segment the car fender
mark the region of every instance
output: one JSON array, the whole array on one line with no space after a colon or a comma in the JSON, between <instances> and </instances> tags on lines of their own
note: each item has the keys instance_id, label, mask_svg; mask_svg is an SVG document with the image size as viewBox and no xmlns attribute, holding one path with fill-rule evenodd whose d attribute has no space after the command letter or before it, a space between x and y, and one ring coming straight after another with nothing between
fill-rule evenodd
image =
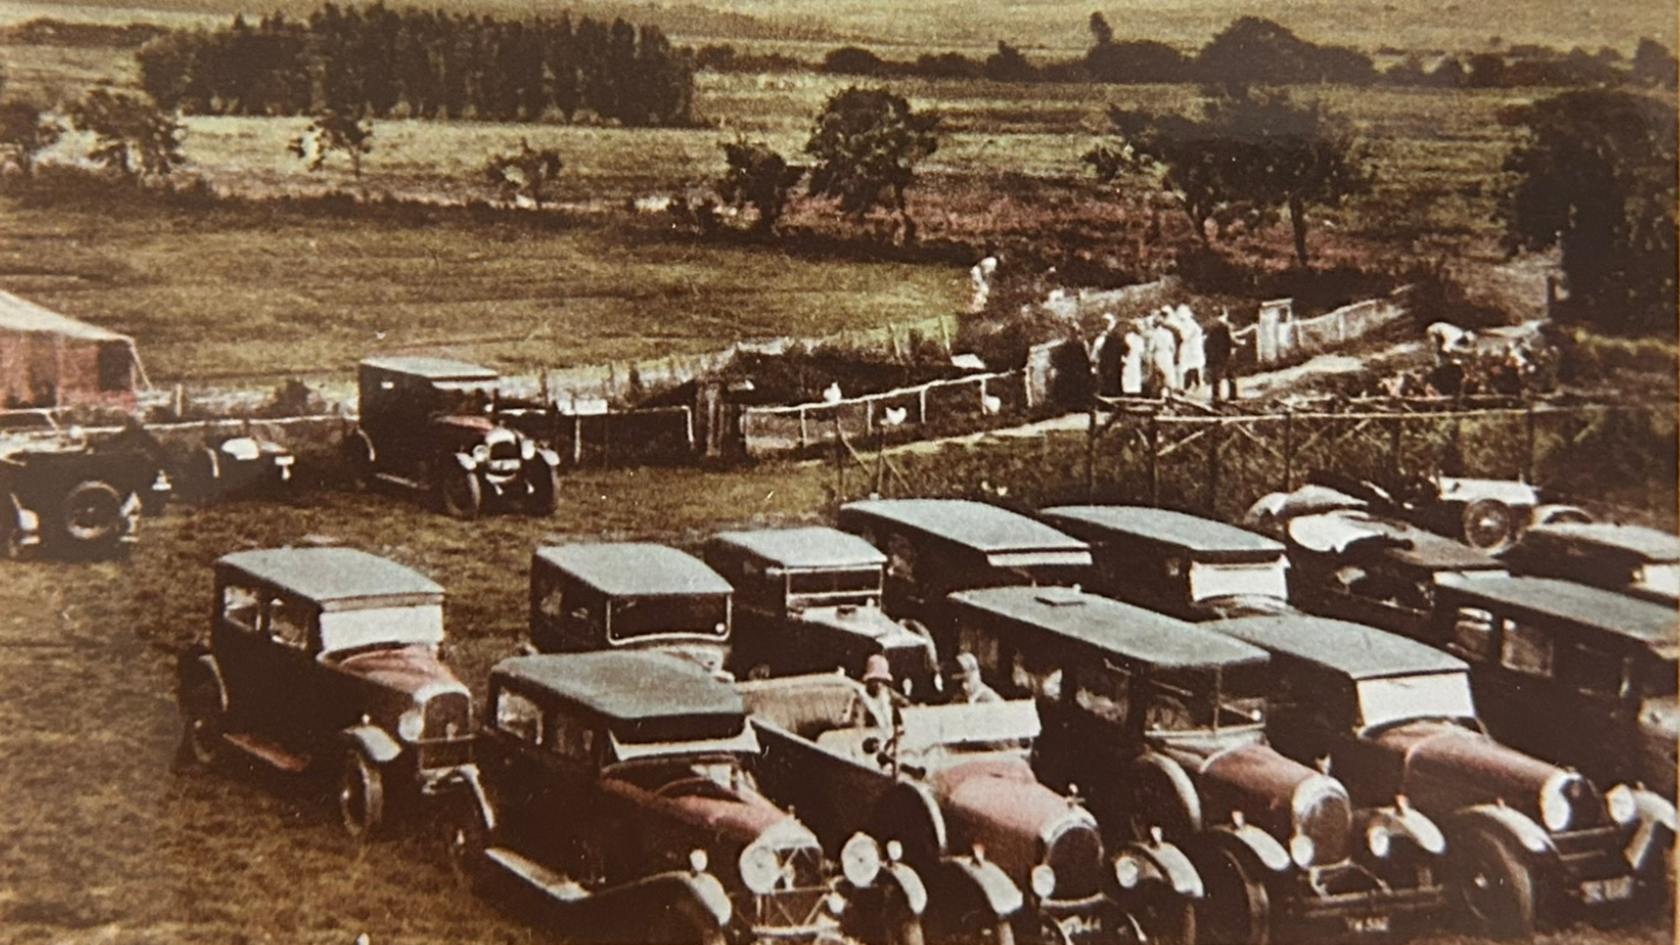
<instances>
[{"instance_id":1,"label":"car fender","mask_svg":"<svg viewBox=\"0 0 1680 945\"><path fill-rule=\"evenodd\" d=\"M1283 873L1291 867L1292 861L1288 852L1278 840L1257 826L1245 822L1241 824L1223 824L1209 829L1207 833L1215 839L1242 847L1263 867L1273 873Z\"/></svg>"},{"instance_id":2,"label":"car fender","mask_svg":"<svg viewBox=\"0 0 1680 945\"><path fill-rule=\"evenodd\" d=\"M357 439L364 445L369 459L378 462L378 451L374 443L365 430L358 426L352 429L345 439Z\"/></svg>"},{"instance_id":3,"label":"car fender","mask_svg":"<svg viewBox=\"0 0 1680 945\"><path fill-rule=\"evenodd\" d=\"M912 867L903 863L888 863L883 865L878 883L895 886L901 899L916 916L924 914L928 901L927 889L920 876Z\"/></svg>"},{"instance_id":4,"label":"car fender","mask_svg":"<svg viewBox=\"0 0 1680 945\"><path fill-rule=\"evenodd\" d=\"M229 704L227 689L217 659L207 648L200 644L196 644L181 655L178 665L178 682L179 692L184 695L199 679L207 679L213 683L216 689L220 709L225 712Z\"/></svg>"},{"instance_id":5,"label":"car fender","mask_svg":"<svg viewBox=\"0 0 1680 945\"><path fill-rule=\"evenodd\" d=\"M1511 841L1532 857L1556 856L1556 850L1549 836L1543 827L1525 814L1502 804L1480 804L1461 811L1454 818L1454 830L1480 829Z\"/></svg>"},{"instance_id":6,"label":"car fender","mask_svg":"<svg viewBox=\"0 0 1680 945\"><path fill-rule=\"evenodd\" d=\"M1672 847L1677 833L1675 806L1660 794L1641 787L1630 787L1635 800L1636 827L1624 851L1625 857L1631 868L1641 870L1648 864L1651 851L1665 846Z\"/></svg>"},{"instance_id":7,"label":"car fender","mask_svg":"<svg viewBox=\"0 0 1680 945\"><path fill-rule=\"evenodd\" d=\"M1020 912L1025 906L1025 897L1022 891L996 863L972 855L943 857L938 865L947 882L962 883L970 888L998 919L1007 919Z\"/></svg>"},{"instance_id":8,"label":"car fender","mask_svg":"<svg viewBox=\"0 0 1680 945\"><path fill-rule=\"evenodd\" d=\"M374 763L383 765L395 760L402 752L402 747L389 733L374 725L364 722L341 731L341 739L350 747L361 752Z\"/></svg>"},{"instance_id":9,"label":"car fender","mask_svg":"<svg viewBox=\"0 0 1680 945\"><path fill-rule=\"evenodd\" d=\"M470 454L462 452L457 452L453 454L456 462L462 469L469 472L474 471L477 467L477 463Z\"/></svg>"},{"instance_id":10,"label":"car fender","mask_svg":"<svg viewBox=\"0 0 1680 945\"><path fill-rule=\"evenodd\" d=\"M536 450L536 455L540 457L551 468L559 468L560 464L560 457L557 451L551 448L539 446Z\"/></svg>"},{"instance_id":11,"label":"car fender","mask_svg":"<svg viewBox=\"0 0 1680 945\"><path fill-rule=\"evenodd\" d=\"M1439 826L1431 819L1410 805L1377 808L1369 812L1369 817L1363 827L1367 831L1378 825L1392 835L1406 838L1414 845L1426 852L1435 855L1444 854L1446 847L1445 837Z\"/></svg>"},{"instance_id":12,"label":"car fender","mask_svg":"<svg viewBox=\"0 0 1680 945\"><path fill-rule=\"evenodd\" d=\"M1140 776L1146 777L1153 773L1155 777L1165 779L1177 797L1180 807L1186 818L1188 830L1192 835L1203 830L1204 822L1200 795L1188 774L1178 762L1159 752L1149 751L1134 761L1131 781L1135 784Z\"/></svg>"},{"instance_id":13,"label":"car fender","mask_svg":"<svg viewBox=\"0 0 1680 945\"><path fill-rule=\"evenodd\" d=\"M1114 858L1116 877L1120 875L1119 863L1123 858L1132 857L1144 868L1140 870L1140 879L1165 882L1177 896L1198 900L1205 894L1201 876L1183 850L1175 844L1167 841L1154 841L1146 843L1129 843Z\"/></svg>"},{"instance_id":14,"label":"car fender","mask_svg":"<svg viewBox=\"0 0 1680 945\"><path fill-rule=\"evenodd\" d=\"M718 929L722 929L728 925L733 915L733 905L726 890L719 879L708 871L689 875L687 882L696 900L704 907L706 912L717 924Z\"/></svg>"},{"instance_id":15,"label":"car fender","mask_svg":"<svg viewBox=\"0 0 1680 945\"><path fill-rule=\"evenodd\" d=\"M870 834L884 844L896 840L902 845L910 862L924 864L949 848L949 836L944 815L930 788L923 783L901 778L877 804L872 814Z\"/></svg>"}]
</instances>

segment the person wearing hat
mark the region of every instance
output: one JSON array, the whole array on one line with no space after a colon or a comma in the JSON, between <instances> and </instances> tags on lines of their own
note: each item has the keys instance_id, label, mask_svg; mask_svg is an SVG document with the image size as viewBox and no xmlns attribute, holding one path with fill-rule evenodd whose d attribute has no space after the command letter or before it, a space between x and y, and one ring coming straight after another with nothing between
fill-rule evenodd
<instances>
[{"instance_id":1,"label":"person wearing hat","mask_svg":"<svg viewBox=\"0 0 1680 945\"><path fill-rule=\"evenodd\" d=\"M972 653L962 652L957 655L956 660L959 675L957 699L961 702L971 704L1001 702L1002 698L995 690L983 681L978 660Z\"/></svg>"},{"instance_id":2,"label":"person wearing hat","mask_svg":"<svg viewBox=\"0 0 1680 945\"><path fill-rule=\"evenodd\" d=\"M897 721L899 708L908 702L893 686L894 681L886 656L874 653L867 659L862 679L866 691L855 695L848 711L849 724L854 727L882 729L891 732Z\"/></svg>"}]
</instances>

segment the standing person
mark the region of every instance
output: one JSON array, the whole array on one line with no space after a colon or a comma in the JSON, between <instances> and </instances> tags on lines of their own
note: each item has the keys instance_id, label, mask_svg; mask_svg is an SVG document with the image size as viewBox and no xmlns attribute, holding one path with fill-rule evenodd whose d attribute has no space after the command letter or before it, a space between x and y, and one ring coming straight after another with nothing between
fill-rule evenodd
<instances>
[{"instance_id":1,"label":"standing person","mask_svg":"<svg viewBox=\"0 0 1680 945\"><path fill-rule=\"evenodd\" d=\"M1096 394L1105 397L1114 397L1121 393L1121 368L1123 341L1118 331L1116 315L1106 312L1103 316L1104 329L1095 342L1092 354L1093 369L1096 375Z\"/></svg>"},{"instance_id":2,"label":"standing person","mask_svg":"<svg viewBox=\"0 0 1680 945\"><path fill-rule=\"evenodd\" d=\"M1236 377L1232 370L1235 341L1227 311L1223 310L1207 333L1204 342L1204 351L1208 380L1211 387L1211 398L1214 403L1220 402L1222 388L1228 378L1230 385L1230 400L1238 398Z\"/></svg>"},{"instance_id":3,"label":"standing person","mask_svg":"<svg viewBox=\"0 0 1680 945\"><path fill-rule=\"evenodd\" d=\"M868 657L862 680L865 686L865 692L856 695L848 709L847 718L852 727L881 729L886 732L892 732L898 723L898 710L907 702L893 687L893 679L887 658L880 654L873 654Z\"/></svg>"},{"instance_id":4,"label":"standing person","mask_svg":"<svg viewBox=\"0 0 1680 945\"><path fill-rule=\"evenodd\" d=\"M969 309L970 314L978 314L983 313L988 303L992 287L992 280L1000 261L989 247L986 253L971 269L972 294Z\"/></svg>"},{"instance_id":5,"label":"standing person","mask_svg":"<svg viewBox=\"0 0 1680 945\"><path fill-rule=\"evenodd\" d=\"M1180 337L1177 367L1179 378L1185 391L1192 391L1200 387L1203 381L1205 361L1205 335L1189 306L1180 304L1175 311Z\"/></svg>"},{"instance_id":6,"label":"standing person","mask_svg":"<svg viewBox=\"0 0 1680 945\"><path fill-rule=\"evenodd\" d=\"M1144 395L1152 397L1164 397L1177 386L1176 369L1176 337L1158 312L1150 317L1148 329L1145 333L1147 370L1147 377Z\"/></svg>"},{"instance_id":7,"label":"standing person","mask_svg":"<svg viewBox=\"0 0 1680 945\"><path fill-rule=\"evenodd\" d=\"M991 687L983 681L977 659L972 653L962 652L957 655L956 662L959 671L957 701L968 704L990 703L1003 701L1001 696Z\"/></svg>"},{"instance_id":8,"label":"standing person","mask_svg":"<svg viewBox=\"0 0 1680 945\"><path fill-rule=\"evenodd\" d=\"M1123 396L1140 396L1144 393L1145 381L1145 362L1146 346L1144 334L1138 322L1130 321L1123 340L1124 346L1120 375L1120 391Z\"/></svg>"}]
</instances>

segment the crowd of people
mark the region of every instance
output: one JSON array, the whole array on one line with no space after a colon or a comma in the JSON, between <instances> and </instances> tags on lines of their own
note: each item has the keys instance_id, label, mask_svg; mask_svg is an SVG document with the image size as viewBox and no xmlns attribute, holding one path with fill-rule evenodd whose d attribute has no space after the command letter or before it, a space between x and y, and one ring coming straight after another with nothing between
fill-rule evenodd
<instances>
[{"instance_id":1,"label":"crowd of people","mask_svg":"<svg viewBox=\"0 0 1680 945\"><path fill-rule=\"evenodd\" d=\"M1223 311L1206 331L1187 304L1165 306L1145 317L1122 324L1112 312L1103 316L1105 328L1091 347L1090 354L1098 396L1162 398L1169 393L1197 393L1206 385L1214 402L1238 396L1232 357L1238 344L1227 314Z\"/></svg>"}]
</instances>

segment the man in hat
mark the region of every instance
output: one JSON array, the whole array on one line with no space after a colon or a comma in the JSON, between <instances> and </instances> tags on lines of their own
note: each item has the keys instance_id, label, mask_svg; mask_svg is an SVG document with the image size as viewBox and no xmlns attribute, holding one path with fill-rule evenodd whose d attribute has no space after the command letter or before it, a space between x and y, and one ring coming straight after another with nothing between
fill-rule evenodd
<instances>
[{"instance_id":1,"label":"man in hat","mask_svg":"<svg viewBox=\"0 0 1680 945\"><path fill-rule=\"evenodd\" d=\"M1002 698L998 693L983 681L977 659L972 653L960 652L956 658L958 673L958 701L969 704L1001 702Z\"/></svg>"},{"instance_id":2,"label":"man in hat","mask_svg":"<svg viewBox=\"0 0 1680 945\"><path fill-rule=\"evenodd\" d=\"M1232 367L1233 356L1236 343L1229 319L1228 311L1223 310L1205 336L1204 349L1207 377L1211 390L1211 398L1214 403L1220 402L1223 387L1228 380L1230 389L1230 399L1237 399L1237 379Z\"/></svg>"},{"instance_id":3,"label":"man in hat","mask_svg":"<svg viewBox=\"0 0 1680 945\"><path fill-rule=\"evenodd\" d=\"M874 654L867 659L862 680L866 690L854 697L846 715L852 727L875 728L890 732L894 729L898 718L898 709L908 702L893 687L894 682L886 656Z\"/></svg>"}]
</instances>

